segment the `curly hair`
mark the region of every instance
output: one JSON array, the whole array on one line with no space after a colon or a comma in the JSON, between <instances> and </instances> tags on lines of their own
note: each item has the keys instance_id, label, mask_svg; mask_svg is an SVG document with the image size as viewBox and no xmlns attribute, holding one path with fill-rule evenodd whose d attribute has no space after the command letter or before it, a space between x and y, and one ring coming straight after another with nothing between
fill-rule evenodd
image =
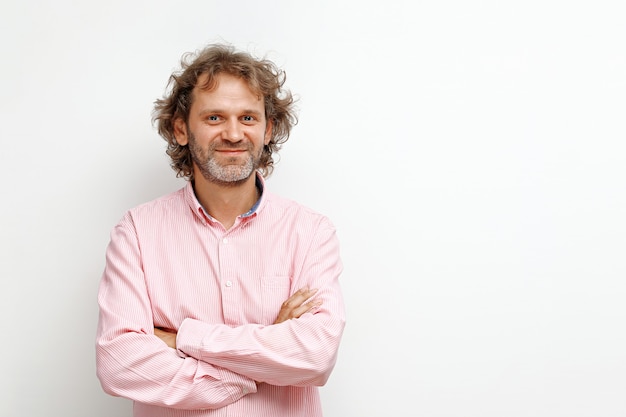
<instances>
[{"instance_id":1,"label":"curly hair","mask_svg":"<svg viewBox=\"0 0 626 417\"><path fill-rule=\"evenodd\" d=\"M273 154L278 152L289 137L292 128L298 122L294 107L294 98L290 91L283 89L286 77L285 72L277 67L274 63L266 59L256 59L251 54L236 50L233 46L221 44L212 44L197 52L184 54L181 60L181 69L170 76L164 97L155 101L152 122L157 124L158 132L167 142L167 153L171 159L171 166L177 173L177 177L193 178L193 170L191 154L188 145L182 146L177 143L174 133L174 124L177 119L182 118L187 124L194 97L192 93L200 77L206 75L206 82L198 88L210 90L216 86L216 77L223 73L235 76L245 80L252 91L264 98L265 116L267 121L272 123L271 141L263 147L259 169L263 176L268 177L272 173L274 166Z\"/></svg>"}]
</instances>

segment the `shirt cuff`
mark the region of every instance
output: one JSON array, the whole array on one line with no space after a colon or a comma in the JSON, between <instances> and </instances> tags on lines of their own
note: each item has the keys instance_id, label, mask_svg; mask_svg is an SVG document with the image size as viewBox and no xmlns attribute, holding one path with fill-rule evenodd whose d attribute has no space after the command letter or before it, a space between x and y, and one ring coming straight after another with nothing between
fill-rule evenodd
<instances>
[{"instance_id":1,"label":"shirt cuff","mask_svg":"<svg viewBox=\"0 0 626 417\"><path fill-rule=\"evenodd\" d=\"M187 318L181 324L177 333L176 343L178 355L183 358L190 357L202 362L201 353L202 340L207 331L207 324L194 319ZM257 392L257 383L250 378L224 368L213 366L219 373L220 380L225 388L234 399L238 399L245 395Z\"/></svg>"},{"instance_id":2,"label":"shirt cuff","mask_svg":"<svg viewBox=\"0 0 626 417\"><path fill-rule=\"evenodd\" d=\"M192 357L198 360L202 360L201 355L201 348L203 339L208 330L206 324L198 320L187 318L181 324L177 332L176 343L178 354L182 357Z\"/></svg>"}]
</instances>

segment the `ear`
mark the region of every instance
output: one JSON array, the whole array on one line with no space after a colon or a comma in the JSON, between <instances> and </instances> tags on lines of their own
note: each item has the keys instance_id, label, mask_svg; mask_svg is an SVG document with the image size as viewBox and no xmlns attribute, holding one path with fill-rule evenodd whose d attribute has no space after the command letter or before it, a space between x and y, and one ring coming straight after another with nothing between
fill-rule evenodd
<instances>
[{"instance_id":1,"label":"ear","mask_svg":"<svg viewBox=\"0 0 626 417\"><path fill-rule=\"evenodd\" d=\"M268 120L266 126L264 140L264 145L268 145L272 137L272 134L273 124L271 120Z\"/></svg>"},{"instance_id":2,"label":"ear","mask_svg":"<svg viewBox=\"0 0 626 417\"><path fill-rule=\"evenodd\" d=\"M185 122L182 117L177 117L174 121L174 135L176 140L179 145L184 146L188 144L188 136L187 127Z\"/></svg>"}]
</instances>

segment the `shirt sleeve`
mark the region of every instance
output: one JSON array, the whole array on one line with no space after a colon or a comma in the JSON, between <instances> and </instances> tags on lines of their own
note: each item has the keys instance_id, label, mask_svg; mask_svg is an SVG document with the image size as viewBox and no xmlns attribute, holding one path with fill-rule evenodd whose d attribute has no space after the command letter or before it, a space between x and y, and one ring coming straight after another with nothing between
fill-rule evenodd
<instances>
[{"instance_id":1,"label":"shirt sleeve","mask_svg":"<svg viewBox=\"0 0 626 417\"><path fill-rule=\"evenodd\" d=\"M256 384L254 380L220 366L189 357L182 358L154 334L152 311L143 273L139 246L131 218L128 214L114 229L106 253L106 264L98 292L99 317L96 341L96 353L97 375L105 392L115 396L120 396L151 405L183 409L219 408L235 402L247 394L256 392Z\"/></svg>"},{"instance_id":2,"label":"shirt sleeve","mask_svg":"<svg viewBox=\"0 0 626 417\"><path fill-rule=\"evenodd\" d=\"M189 356L204 362L228 369L257 381L282 386L325 385L335 365L341 338L345 324L345 309L338 279L342 269L339 251L339 244L334 227L327 219L323 218L308 248L303 266L293 278L292 293L305 286L319 290L314 297L324 302L314 313L307 313L298 318L267 326L250 324L234 327L221 324L211 324L188 318L182 322L177 335L177 347L182 356Z\"/></svg>"}]
</instances>

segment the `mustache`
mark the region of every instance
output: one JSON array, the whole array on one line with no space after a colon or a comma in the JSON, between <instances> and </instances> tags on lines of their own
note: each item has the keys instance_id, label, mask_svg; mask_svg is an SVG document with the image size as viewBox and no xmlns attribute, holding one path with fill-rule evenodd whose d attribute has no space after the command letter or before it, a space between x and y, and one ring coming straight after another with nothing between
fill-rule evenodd
<instances>
[{"instance_id":1,"label":"mustache","mask_svg":"<svg viewBox=\"0 0 626 417\"><path fill-rule=\"evenodd\" d=\"M233 143L229 141L221 141L213 143L209 146L209 151L213 151L217 149L224 150L243 150L252 151L254 147L250 144L241 144Z\"/></svg>"}]
</instances>

